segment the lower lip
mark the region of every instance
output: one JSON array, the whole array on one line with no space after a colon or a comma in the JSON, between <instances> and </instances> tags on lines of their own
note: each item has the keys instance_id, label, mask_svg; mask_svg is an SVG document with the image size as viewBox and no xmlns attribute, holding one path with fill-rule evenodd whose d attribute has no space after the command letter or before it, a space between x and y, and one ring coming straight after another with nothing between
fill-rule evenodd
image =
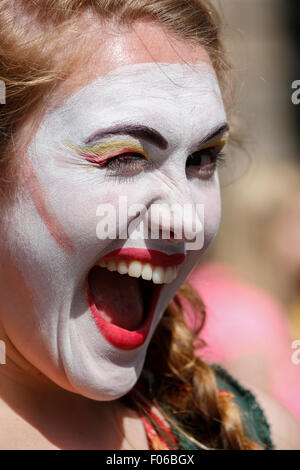
<instances>
[{"instance_id":1,"label":"lower lip","mask_svg":"<svg viewBox=\"0 0 300 470\"><path fill-rule=\"evenodd\" d=\"M143 345L147 338L149 333L157 303L162 286L156 286L154 296L146 319L143 325L138 330L130 331L117 326L105 320L99 312L95 304L89 287L87 282L87 292L89 307L98 328L103 337L113 346L121 350L133 350Z\"/></svg>"}]
</instances>

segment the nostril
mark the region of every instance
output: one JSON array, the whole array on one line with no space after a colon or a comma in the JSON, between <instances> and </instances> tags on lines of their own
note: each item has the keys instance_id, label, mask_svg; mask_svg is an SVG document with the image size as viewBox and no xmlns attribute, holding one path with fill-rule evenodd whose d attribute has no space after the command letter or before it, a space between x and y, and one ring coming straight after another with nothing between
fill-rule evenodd
<instances>
[{"instance_id":1,"label":"nostril","mask_svg":"<svg viewBox=\"0 0 300 470\"><path fill-rule=\"evenodd\" d=\"M150 227L150 238L153 239L165 240L177 242L181 241L182 243L182 236L176 236L175 231L172 229L168 227L163 227L159 226L161 227L155 227L152 231Z\"/></svg>"},{"instance_id":2,"label":"nostril","mask_svg":"<svg viewBox=\"0 0 300 470\"><path fill-rule=\"evenodd\" d=\"M182 243L182 237L180 237L176 236L175 232L172 230L171 232L170 230L170 235L169 240L172 241L177 242L181 241Z\"/></svg>"}]
</instances>

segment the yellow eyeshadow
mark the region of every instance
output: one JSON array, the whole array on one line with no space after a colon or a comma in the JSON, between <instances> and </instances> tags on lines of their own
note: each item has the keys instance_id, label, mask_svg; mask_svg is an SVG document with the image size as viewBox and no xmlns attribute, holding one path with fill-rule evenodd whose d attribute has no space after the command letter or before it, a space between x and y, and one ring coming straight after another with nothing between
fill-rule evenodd
<instances>
[{"instance_id":1,"label":"yellow eyeshadow","mask_svg":"<svg viewBox=\"0 0 300 470\"><path fill-rule=\"evenodd\" d=\"M73 149L78 151L87 155L94 155L99 156L102 160L102 158L107 157L117 151L129 149L129 151L133 151L143 154L146 160L150 160L148 152L139 144L136 142L125 140L119 141L113 140L115 141L101 143L96 145L92 147L87 147L87 148L74 145L68 142L64 141L62 143Z\"/></svg>"},{"instance_id":2,"label":"yellow eyeshadow","mask_svg":"<svg viewBox=\"0 0 300 470\"><path fill-rule=\"evenodd\" d=\"M228 138L229 137L225 136L221 138L211 142L207 144L200 148L200 150L202 150L215 147L220 147L221 149L224 147L228 140Z\"/></svg>"}]
</instances>

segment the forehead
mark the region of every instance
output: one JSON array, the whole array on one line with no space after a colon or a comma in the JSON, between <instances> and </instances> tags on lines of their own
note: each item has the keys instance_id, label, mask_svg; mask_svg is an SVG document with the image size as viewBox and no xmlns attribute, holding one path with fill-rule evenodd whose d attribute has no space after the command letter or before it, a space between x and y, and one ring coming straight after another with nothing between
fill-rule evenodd
<instances>
[{"instance_id":1,"label":"forehead","mask_svg":"<svg viewBox=\"0 0 300 470\"><path fill-rule=\"evenodd\" d=\"M144 124L177 136L185 135L191 127L200 128L204 132L226 118L218 83L214 70L206 50L200 45L196 46L170 35L159 25L150 21L137 21L127 27L116 25L101 25L93 18L89 18L87 22L81 25L83 32L80 45L85 57L79 54L78 63L70 76L61 83L48 102L46 114L47 125L42 127L51 129L51 139L68 138L83 141L98 128L111 126L115 124L132 123Z\"/></svg>"},{"instance_id":2,"label":"forehead","mask_svg":"<svg viewBox=\"0 0 300 470\"><path fill-rule=\"evenodd\" d=\"M47 123L45 127L55 132L56 137L63 133L65 138L70 131L70 138L75 137L83 141L98 128L126 122L145 124L158 129L165 129L167 124L167 133L180 136L183 125L198 126L202 128L207 126L207 130L216 123L226 119L220 91L214 71L211 65L204 62L196 64L182 64L152 63L134 64L120 67L97 79L77 91L52 113L47 113L46 117Z\"/></svg>"},{"instance_id":3,"label":"forehead","mask_svg":"<svg viewBox=\"0 0 300 470\"><path fill-rule=\"evenodd\" d=\"M111 22L99 24L98 18L82 15L78 20L78 29L85 32L75 38L67 32L60 37L60 44L65 44L65 57L62 62L72 59L72 74L59 84L53 95L53 102L54 106L64 101L66 97L71 95L96 79L124 66L148 63L189 64L205 63L212 65L209 56L204 46L192 44L166 31L162 25L146 19L138 20L127 26Z\"/></svg>"}]
</instances>

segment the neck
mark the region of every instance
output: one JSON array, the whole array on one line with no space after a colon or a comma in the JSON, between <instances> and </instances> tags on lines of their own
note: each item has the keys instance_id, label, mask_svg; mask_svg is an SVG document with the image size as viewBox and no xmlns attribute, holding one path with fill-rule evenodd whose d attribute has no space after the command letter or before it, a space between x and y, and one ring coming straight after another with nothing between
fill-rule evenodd
<instances>
[{"instance_id":1,"label":"neck","mask_svg":"<svg viewBox=\"0 0 300 470\"><path fill-rule=\"evenodd\" d=\"M41 392L47 389L52 390L58 387L36 368L31 364L27 360L17 349L12 342L9 337L0 326L0 338L5 346L4 363L0 365L0 383L4 380L19 387L27 388L29 390L36 391L40 390Z\"/></svg>"},{"instance_id":2,"label":"neck","mask_svg":"<svg viewBox=\"0 0 300 470\"><path fill-rule=\"evenodd\" d=\"M97 402L67 390L59 386L42 373L26 360L15 347L3 330L0 327L0 339L5 342L6 350L6 363L0 365L0 413L2 414L4 404L22 420L25 432L30 434L32 429L39 431L40 435L45 437L45 442L49 442L56 447L62 449L102 449L123 448L130 449L135 448L125 435L133 433L129 429L134 428L134 441L136 437L135 427L142 438L142 449L147 445L147 440L143 433L142 423L137 423L137 416L119 401L107 402Z\"/></svg>"}]
</instances>

